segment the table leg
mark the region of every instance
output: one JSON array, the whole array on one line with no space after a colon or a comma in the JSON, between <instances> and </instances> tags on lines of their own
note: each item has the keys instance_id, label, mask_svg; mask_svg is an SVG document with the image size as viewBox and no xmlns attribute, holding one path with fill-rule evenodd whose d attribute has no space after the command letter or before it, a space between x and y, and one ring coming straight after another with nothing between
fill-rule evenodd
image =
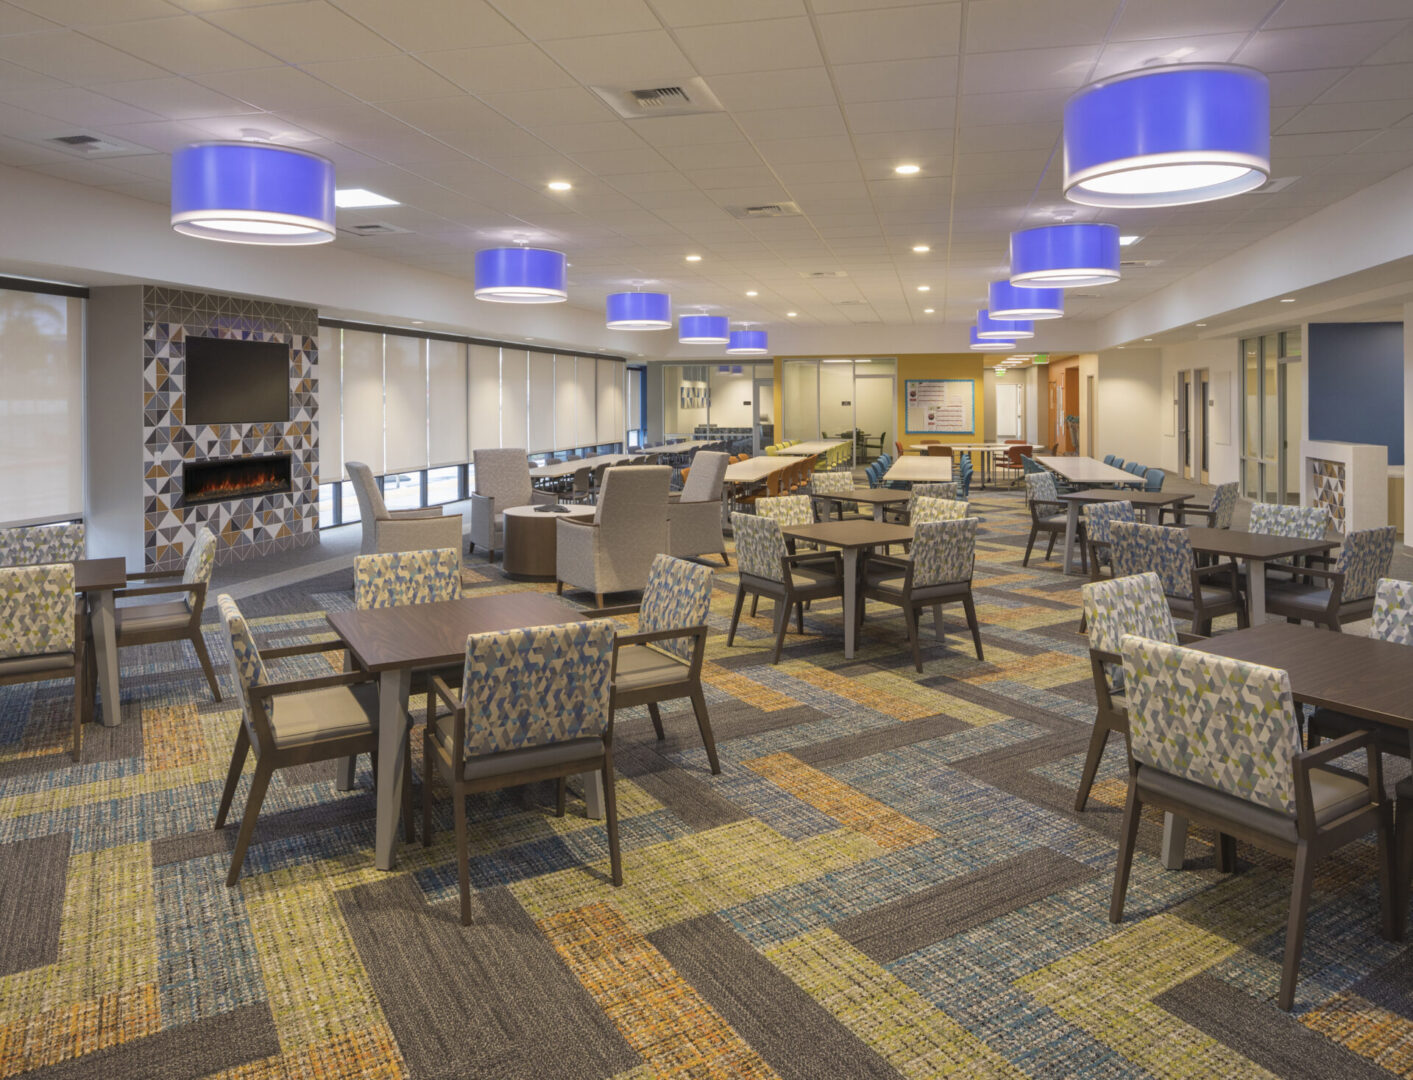
<instances>
[{"instance_id":1,"label":"table leg","mask_svg":"<svg viewBox=\"0 0 1413 1080\"><path fill-rule=\"evenodd\" d=\"M1156 505L1150 505L1146 507L1145 520L1147 524L1156 526L1160 524L1160 507Z\"/></svg>"},{"instance_id":2,"label":"table leg","mask_svg":"<svg viewBox=\"0 0 1413 1080\"><path fill-rule=\"evenodd\" d=\"M844 594L843 599L845 654L845 659L853 659L855 654L856 584L859 548L847 547L842 550L842 557L844 573Z\"/></svg>"},{"instance_id":3,"label":"table leg","mask_svg":"<svg viewBox=\"0 0 1413 1080\"><path fill-rule=\"evenodd\" d=\"M354 789L357 764L357 756L350 756L338 760L336 768L336 789L346 791ZM350 672L354 670L356 665L351 652L345 649L343 655L343 672Z\"/></svg>"},{"instance_id":4,"label":"table leg","mask_svg":"<svg viewBox=\"0 0 1413 1080\"><path fill-rule=\"evenodd\" d=\"M1246 559L1247 576L1248 610L1250 627L1262 626L1266 620L1265 587L1265 559Z\"/></svg>"},{"instance_id":5,"label":"table leg","mask_svg":"<svg viewBox=\"0 0 1413 1080\"><path fill-rule=\"evenodd\" d=\"M1063 570L1066 574L1073 572L1074 555L1075 551L1078 526L1079 506L1076 501L1069 501L1067 512L1067 522Z\"/></svg>"},{"instance_id":6,"label":"table leg","mask_svg":"<svg viewBox=\"0 0 1413 1080\"><path fill-rule=\"evenodd\" d=\"M1183 866L1188 827L1187 818L1165 812L1161 852L1161 860L1164 867L1170 870L1181 870Z\"/></svg>"},{"instance_id":7,"label":"table leg","mask_svg":"<svg viewBox=\"0 0 1413 1080\"><path fill-rule=\"evenodd\" d=\"M118 658L116 645L115 616L116 605L114 591L104 589L90 594L92 598L91 615L96 654L99 689L102 702L101 722L106 726L118 726L121 722L121 707Z\"/></svg>"},{"instance_id":8,"label":"table leg","mask_svg":"<svg viewBox=\"0 0 1413 1080\"><path fill-rule=\"evenodd\" d=\"M411 669L384 670L379 677L379 714L375 852L377 869L393 870L401 807L404 760L409 722L407 704L410 688Z\"/></svg>"},{"instance_id":9,"label":"table leg","mask_svg":"<svg viewBox=\"0 0 1413 1080\"><path fill-rule=\"evenodd\" d=\"M873 521L882 523L884 519L883 513L884 511L884 504L880 503L875 503L873 507Z\"/></svg>"},{"instance_id":10,"label":"table leg","mask_svg":"<svg viewBox=\"0 0 1413 1080\"><path fill-rule=\"evenodd\" d=\"M601 820L604 816L602 774L596 771L579 774L583 787L587 818Z\"/></svg>"}]
</instances>

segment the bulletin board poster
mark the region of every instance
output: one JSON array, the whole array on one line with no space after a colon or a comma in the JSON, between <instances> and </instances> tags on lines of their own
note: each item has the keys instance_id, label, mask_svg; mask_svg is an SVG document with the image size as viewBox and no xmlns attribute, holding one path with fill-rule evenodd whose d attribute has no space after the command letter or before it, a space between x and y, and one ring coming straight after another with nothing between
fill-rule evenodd
<instances>
[{"instance_id":1,"label":"bulletin board poster","mask_svg":"<svg viewBox=\"0 0 1413 1080\"><path fill-rule=\"evenodd\" d=\"M937 434L970 435L975 434L974 401L974 381L969 379L945 379L941 380L905 380L905 430L907 434Z\"/></svg>"}]
</instances>

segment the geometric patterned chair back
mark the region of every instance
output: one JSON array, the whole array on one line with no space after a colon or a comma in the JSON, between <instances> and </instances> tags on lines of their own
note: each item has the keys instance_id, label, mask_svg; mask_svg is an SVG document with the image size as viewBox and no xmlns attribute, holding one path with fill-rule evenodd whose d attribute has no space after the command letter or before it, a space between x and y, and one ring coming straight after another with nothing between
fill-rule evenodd
<instances>
[{"instance_id":1,"label":"geometric patterned chair back","mask_svg":"<svg viewBox=\"0 0 1413 1080\"><path fill-rule=\"evenodd\" d=\"M459 549L431 549L356 556L355 562L355 605L360 610L439 602L461 598L461 565Z\"/></svg>"},{"instance_id":2,"label":"geometric patterned chair back","mask_svg":"<svg viewBox=\"0 0 1413 1080\"><path fill-rule=\"evenodd\" d=\"M203 526L199 531L183 568L182 581L186 585L205 584L209 585L217 549L217 536L210 528ZM192 606L192 596L188 592L184 597L184 601L189 611Z\"/></svg>"},{"instance_id":3,"label":"geometric patterned chair back","mask_svg":"<svg viewBox=\"0 0 1413 1080\"><path fill-rule=\"evenodd\" d=\"M852 474L846 471L831 472L820 471L813 474L811 480L812 491L819 494L830 493L835 494L853 491L855 486Z\"/></svg>"},{"instance_id":4,"label":"geometric patterned chair back","mask_svg":"<svg viewBox=\"0 0 1413 1080\"><path fill-rule=\"evenodd\" d=\"M67 562L0 568L0 659L73 652L75 646L75 615L74 566Z\"/></svg>"},{"instance_id":5,"label":"geometric patterned chair back","mask_svg":"<svg viewBox=\"0 0 1413 1080\"><path fill-rule=\"evenodd\" d=\"M83 521L58 524L16 527L0 530L0 566L35 565L74 561L85 557L86 528Z\"/></svg>"},{"instance_id":6,"label":"geometric patterned chair back","mask_svg":"<svg viewBox=\"0 0 1413 1080\"><path fill-rule=\"evenodd\" d=\"M1345 536L1333 569L1345 575L1341 595L1341 602L1364 599L1374 595L1378 583L1388 572L1394 551L1396 531L1393 525L1369 529L1352 531Z\"/></svg>"},{"instance_id":7,"label":"geometric patterned chair back","mask_svg":"<svg viewBox=\"0 0 1413 1080\"><path fill-rule=\"evenodd\" d=\"M1208 508L1213 512L1213 519L1212 528L1230 529L1238 495L1238 484L1234 482L1229 482L1217 486Z\"/></svg>"},{"instance_id":8,"label":"geometric patterned chair back","mask_svg":"<svg viewBox=\"0 0 1413 1080\"><path fill-rule=\"evenodd\" d=\"M968 506L966 502L923 495L914 498L911 522L915 525L932 522L960 520L966 517Z\"/></svg>"},{"instance_id":9,"label":"geometric patterned chair back","mask_svg":"<svg viewBox=\"0 0 1413 1080\"><path fill-rule=\"evenodd\" d=\"M466 708L465 751L468 756L498 753L584 737L603 736L608 726L615 623L602 619L468 635L463 676L463 703Z\"/></svg>"},{"instance_id":10,"label":"geometric patterned chair back","mask_svg":"<svg viewBox=\"0 0 1413 1080\"><path fill-rule=\"evenodd\" d=\"M1307 507L1253 502L1248 530L1252 533L1288 538L1318 540L1323 538L1329 524L1329 514L1327 508L1320 506Z\"/></svg>"},{"instance_id":11,"label":"geometric patterned chair back","mask_svg":"<svg viewBox=\"0 0 1413 1080\"><path fill-rule=\"evenodd\" d=\"M809 525L815 523L811 498L806 495L786 495L757 499L756 504L757 513L775 520L783 527Z\"/></svg>"},{"instance_id":12,"label":"geometric patterned chair back","mask_svg":"<svg viewBox=\"0 0 1413 1080\"><path fill-rule=\"evenodd\" d=\"M767 580L784 583L782 561L788 554L779 521L768 515L733 512L731 518L736 547L739 573ZM757 506L771 500L757 500Z\"/></svg>"},{"instance_id":13,"label":"geometric patterned chair back","mask_svg":"<svg viewBox=\"0 0 1413 1080\"><path fill-rule=\"evenodd\" d=\"M1047 470L1036 473L1029 473L1025 475L1025 480L1028 500L1032 502L1058 502L1058 495L1054 475Z\"/></svg>"},{"instance_id":14,"label":"geometric patterned chair back","mask_svg":"<svg viewBox=\"0 0 1413 1080\"><path fill-rule=\"evenodd\" d=\"M1131 501L1120 501L1088 504L1080 508L1089 542L1099 544L1111 544L1110 524L1115 521L1136 522L1135 510Z\"/></svg>"},{"instance_id":15,"label":"geometric patterned chair back","mask_svg":"<svg viewBox=\"0 0 1413 1080\"><path fill-rule=\"evenodd\" d=\"M707 566L658 553L652 562L640 605L638 632L645 633L703 625L708 620L714 578L713 571ZM650 644L655 648L672 653L684 660L690 660L694 644L692 639L683 637L666 639Z\"/></svg>"},{"instance_id":16,"label":"geometric patterned chair back","mask_svg":"<svg viewBox=\"0 0 1413 1080\"><path fill-rule=\"evenodd\" d=\"M217 604L231 641L231 669L243 703L244 720L248 734L259 751L260 747L247 692L254 687L266 685L270 680L249 625L230 594L218 595ZM273 698L266 698L264 705L266 711L272 718L275 703Z\"/></svg>"},{"instance_id":17,"label":"geometric patterned chair back","mask_svg":"<svg viewBox=\"0 0 1413 1080\"><path fill-rule=\"evenodd\" d=\"M1110 526L1114 571L1117 578L1150 571L1157 574L1167 597L1192 599L1192 573L1195 563L1191 540L1185 529L1150 525L1135 522L1111 521Z\"/></svg>"},{"instance_id":18,"label":"geometric patterned chair back","mask_svg":"<svg viewBox=\"0 0 1413 1080\"><path fill-rule=\"evenodd\" d=\"M1387 578L1378 582L1372 616L1371 637L1400 644L1413 646L1413 582Z\"/></svg>"},{"instance_id":19,"label":"geometric patterned chair back","mask_svg":"<svg viewBox=\"0 0 1413 1080\"><path fill-rule=\"evenodd\" d=\"M925 496L951 500L956 500L958 496L958 484L954 482L935 482L933 483L914 484L911 489L908 505L909 521L913 520L911 516L915 510L917 498Z\"/></svg>"},{"instance_id":20,"label":"geometric patterned chair back","mask_svg":"<svg viewBox=\"0 0 1413 1080\"><path fill-rule=\"evenodd\" d=\"M1137 762L1287 815L1295 813L1293 761L1302 748L1287 672L1126 634L1121 643L1127 693L1131 753Z\"/></svg>"},{"instance_id":21,"label":"geometric patterned chair back","mask_svg":"<svg viewBox=\"0 0 1413 1080\"><path fill-rule=\"evenodd\" d=\"M1179 640L1172 615L1157 573L1146 572L1088 583L1082 586L1083 608L1088 629L1089 647L1097 651L1119 654L1124 635L1134 635L1175 645ZM1111 689L1121 687L1122 664L1105 663Z\"/></svg>"},{"instance_id":22,"label":"geometric patterned chair back","mask_svg":"<svg viewBox=\"0 0 1413 1080\"><path fill-rule=\"evenodd\" d=\"M979 520L973 516L956 519L931 521L916 525L911 550L914 587L966 582L972 580L974 561L974 546ZM924 498L920 503L945 501Z\"/></svg>"}]
</instances>

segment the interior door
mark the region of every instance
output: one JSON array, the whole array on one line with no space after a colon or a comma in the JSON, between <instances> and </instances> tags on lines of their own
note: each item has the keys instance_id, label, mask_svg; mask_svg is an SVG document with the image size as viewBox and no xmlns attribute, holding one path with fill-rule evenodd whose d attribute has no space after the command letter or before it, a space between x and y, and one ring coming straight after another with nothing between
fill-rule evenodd
<instances>
[{"instance_id":1,"label":"interior door","mask_svg":"<svg viewBox=\"0 0 1413 1080\"><path fill-rule=\"evenodd\" d=\"M1209 483L1210 432L1213 403L1211 396L1210 377L1209 372L1204 369L1196 372L1194 376L1197 390L1195 417L1195 421L1199 429L1198 439L1199 455L1198 465L1200 482L1204 484Z\"/></svg>"},{"instance_id":2,"label":"interior door","mask_svg":"<svg viewBox=\"0 0 1413 1080\"><path fill-rule=\"evenodd\" d=\"M897 439L896 417L897 409L894 375L867 375L857 374L854 379L854 405L855 427L868 433L867 460L856 461L856 465L867 465L883 451L891 452L892 442ZM879 433L877 441L873 438L875 432Z\"/></svg>"},{"instance_id":3,"label":"interior door","mask_svg":"<svg viewBox=\"0 0 1413 1080\"><path fill-rule=\"evenodd\" d=\"M1192 478L1192 458L1190 394L1190 374L1186 371L1177 373L1176 393L1178 414L1177 433L1181 476L1185 478Z\"/></svg>"},{"instance_id":4,"label":"interior door","mask_svg":"<svg viewBox=\"0 0 1413 1080\"><path fill-rule=\"evenodd\" d=\"M996 404L996 434L998 440L1022 438L1023 427L1021 386L1013 382L999 382L995 384Z\"/></svg>"}]
</instances>

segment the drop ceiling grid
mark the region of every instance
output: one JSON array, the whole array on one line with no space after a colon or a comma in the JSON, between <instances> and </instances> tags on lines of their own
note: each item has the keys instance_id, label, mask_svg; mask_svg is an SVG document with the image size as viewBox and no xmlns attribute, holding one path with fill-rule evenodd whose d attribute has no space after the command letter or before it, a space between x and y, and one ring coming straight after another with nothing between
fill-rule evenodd
<instances>
[{"instance_id":1,"label":"drop ceiling grid","mask_svg":"<svg viewBox=\"0 0 1413 1080\"><path fill-rule=\"evenodd\" d=\"M1244 0L1186 5L1147 0L888 2L807 0L430 0L416 8L386 0L300 0L249 7L232 0L8 0L0 4L0 162L161 202L167 197L163 157L83 159L38 145L36 138L83 128L167 153L186 142L258 129L330 155L343 182L387 191L406 206L339 215L343 222L388 220L412 233L339 241L359 250L468 276L473 249L517 233L557 243L570 253L578 303L589 304L635 279L660 281L682 305L700 303L766 322L798 310L800 320L843 324L876 315L888 323L956 317L1003 267L1006 232L1062 208L1087 221L1095 212L1063 203L1054 164L1044 173L1065 96L1088 78L1189 49L1182 58L1251 60L1273 74L1276 175L1303 176L1290 190L1208 206L1104 215L1146 239L1133 255L1162 261L1091 298L1074 297L1071 314L1095 318L1413 162L1413 39L1406 0ZM631 122L620 120L584 87L592 80L667 84L702 74L727 106L725 114ZM740 222L725 206L795 199L803 218ZM892 165L907 158L925 167L917 181L893 179ZM567 197L549 196L542 184L559 176L577 185ZM817 284L801 274L836 268L850 276ZM705 255L692 269L681 261L689 250ZM915 240L932 245L925 257L910 252Z\"/></svg>"}]
</instances>

